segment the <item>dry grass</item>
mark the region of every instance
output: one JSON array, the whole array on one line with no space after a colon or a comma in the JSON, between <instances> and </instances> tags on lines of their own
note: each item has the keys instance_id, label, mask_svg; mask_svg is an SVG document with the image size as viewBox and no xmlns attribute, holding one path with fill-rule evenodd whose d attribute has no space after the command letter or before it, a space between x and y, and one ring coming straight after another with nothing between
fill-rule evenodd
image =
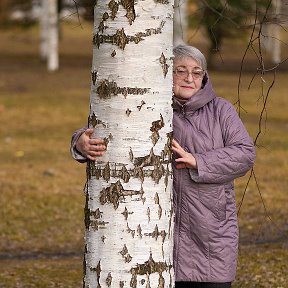
<instances>
[{"instance_id":1,"label":"dry grass","mask_svg":"<svg viewBox=\"0 0 288 288\"><path fill-rule=\"evenodd\" d=\"M0 287L80 287L82 274L83 225L83 214L84 200L82 189L85 179L85 166L72 161L69 154L69 145L71 134L75 129L85 124L87 119L89 100L91 56L91 26L84 23L84 29L66 24L63 28L60 52L61 54L60 71L50 74L46 72L45 66L38 58L39 39L37 29L5 31L0 31L0 113L1 117L0 136L0 194ZM267 111L268 118L265 129L259 140L258 156L255 171L267 211L265 210L254 180L249 185L240 214L241 241L238 277L233 287L285 287L287 278L285 274L288 270L287 249L288 213L286 209L288 180L288 117L287 113L288 99L285 95L287 72L283 71L277 74L277 81L271 93ZM244 47L237 43L225 50L225 69L210 72L216 92L234 102L237 98L238 73L234 61L229 67L229 57L235 61L236 48L240 56ZM260 80L255 80L250 90L246 89L253 74L246 72L242 79L241 103L248 113L242 113L244 121L252 136L257 134L259 114L263 102L261 97ZM240 201L248 176L236 181L237 196ZM265 90L269 85L272 75L265 75Z\"/></svg>"}]
</instances>

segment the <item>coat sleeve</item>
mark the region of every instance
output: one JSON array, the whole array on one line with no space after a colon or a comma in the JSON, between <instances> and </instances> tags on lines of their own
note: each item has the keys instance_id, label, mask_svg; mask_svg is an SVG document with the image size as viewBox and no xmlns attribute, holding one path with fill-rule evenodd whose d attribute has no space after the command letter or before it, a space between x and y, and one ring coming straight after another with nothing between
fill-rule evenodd
<instances>
[{"instance_id":1,"label":"coat sleeve","mask_svg":"<svg viewBox=\"0 0 288 288\"><path fill-rule=\"evenodd\" d=\"M72 136L71 141L70 151L72 158L81 163L83 163L87 162L87 158L82 155L76 148L76 145L77 141L82 134L84 133L87 128L88 127L83 127L74 132Z\"/></svg>"},{"instance_id":2,"label":"coat sleeve","mask_svg":"<svg viewBox=\"0 0 288 288\"><path fill-rule=\"evenodd\" d=\"M254 143L239 117L237 112L231 103L225 101L219 112L219 121L221 128L224 147L202 153L196 154L194 156L197 163L197 170L190 169L190 176L195 182L202 183L213 183L224 184L244 175L252 168L256 157L256 152Z\"/></svg>"}]
</instances>

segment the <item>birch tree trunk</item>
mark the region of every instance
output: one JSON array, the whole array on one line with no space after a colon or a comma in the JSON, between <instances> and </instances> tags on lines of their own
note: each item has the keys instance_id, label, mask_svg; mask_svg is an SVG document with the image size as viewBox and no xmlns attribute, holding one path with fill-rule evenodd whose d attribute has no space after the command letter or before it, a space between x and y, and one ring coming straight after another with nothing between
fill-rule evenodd
<instances>
[{"instance_id":1,"label":"birch tree trunk","mask_svg":"<svg viewBox=\"0 0 288 288\"><path fill-rule=\"evenodd\" d=\"M173 29L174 45L185 44L187 43L187 8L188 10L187 0L175 0L174 3L174 18Z\"/></svg>"},{"instance_id":2,"label":"birch tree trunk","mask_svg":"<svg viewBox=\"0 0 288 288\"><path fill-rule=\"evenodd\" d=\"M283 25L281 22L282 4L282 0L273 0L272 3L272 11L270 17L272 18L272 22L270 23L264 24L262 27L262 33L261 42L264 48L270 53L272 62L275 64L279 64L281 61L281 30L283 29Z\"/></svg>"},{"instance_id":3,"label":"birch tree trunk","mask_svg":"<svg viewBox=\"0 0 288 288\"><path fill-rule=\"evenodd\" d=\"M174 287L174 273L172 265L173 231L172 182L171 153L170 147L172 136L172 110L171 106L172 92L173 3L171 0L148 0L142 1L124 0L120 1L108 0L96 1L93 43L93 52L92 77L89 126L96 128L97 137L103 137L107 144L107 153L96 162L89 162L87 166L87 188L85 214L85 240L84 287L152 287Z\"/></svg>"},{"instance_id":4,"label":"birch tree trunk","mask_svg":"<svg viewBox=\"0 0 288 288\"><path fill-rule=\"evenodd\" d=\"M40 31L40 56L41 60L45 61L47 60L48 50L48 4L48 0L41 0L41 12L39 21Z\"/></svg>"},{"instance_id":5,"label":"birch tree trunk","mask_svg":"<svg viewBox=\"0 0 288 288\"><path fill-rule=\"evenodd\" d=\"M54 71L58 70L59 66L58 45L58 17L57 0L47 0L48 2L48 12L47 10L48 16L48 44L47 65L48 71Z\"/></svg>"}]
</instances>

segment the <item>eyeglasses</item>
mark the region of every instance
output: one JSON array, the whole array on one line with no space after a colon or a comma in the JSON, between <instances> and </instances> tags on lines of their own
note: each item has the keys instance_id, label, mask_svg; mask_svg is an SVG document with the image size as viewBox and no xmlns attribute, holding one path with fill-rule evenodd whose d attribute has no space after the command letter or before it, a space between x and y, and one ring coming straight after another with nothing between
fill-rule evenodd
<instances>
[{"instance_id":1,"label":"eyeglasses","mask_svg":"<svg viewBox=\"0 0 288 288\"><path fill-rule=\"evenodd\" d=\"M200 68L196 68L189 72L188 69L182 67L178 67L173 71L177 77L181 78L183 79L188 78L189 74L191 74L194 80L197 80L201 78L205 75L205 71Z\"/></svg>"}]
</instances>

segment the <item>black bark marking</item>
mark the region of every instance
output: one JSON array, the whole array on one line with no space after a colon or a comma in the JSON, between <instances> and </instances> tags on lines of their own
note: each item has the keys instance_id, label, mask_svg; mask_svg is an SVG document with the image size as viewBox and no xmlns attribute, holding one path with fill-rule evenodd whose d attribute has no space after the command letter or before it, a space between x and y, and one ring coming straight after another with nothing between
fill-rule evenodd
<instances>
[{"instance_id":1,"label":"black bark marking","mask_svg":"<svg viewBox=\"0 0 288 288\"><path fill-rule=\"evenodd\" d=\"M130 287L132 288L136 288L137 286L137 275L135 269L132 268L131 270L131 274L132 276L130 282Z\"/></svg>"},{"instance_id":2,"label":"black bark marking","mask_svg":"<svg viewBox=\"0 0 288 288\"><path fill-rule=\"evenodd\" d=\"M107 81L109 80L103 79L99 84L97 88L97 92L100 98L105 99L109 99L113 96L120 94L124 95L125 98L128 94L138 95L142 95L145 94L151 90L148 88L128 87L118 87L116 82L112 81Z\"/></svg>"},{"instance_id":3,"label":"black bark marking","mask_svg":"<svg viewBox=\"0 0 288 288\"><path fill-rule=\"evenodd\" d=\"M121 163L114 163L115 167L113 169L113 164L109 163L109 168L107 163L104 167L100 165L95 165L95 161L88 161L87 167L87 171L88 179L90 179L94 176L98 181L102 176L105 181L112 179L110 177L122 179L124 183L128 183L131 177L137 178L143 183L145 177L151 177L155 183L159 183L160 179L165 176L164 182L167 189L169 177L171 177L172 173L169 169L168 162L166 166L164 161L160 157L159 163L155 164L151 169L144 169L144 165L142 168L139 158L140 167L135 167L131 169L127 170L126 166Z\"/></svg>"},{"instance_id":4,"label":"black bark marking","mask_svg":"<svg viewBox=\"0 0 288 288\"><path fill-rule=\"evenodd\" d=\"M118 208L120 201L121 197L123 199L127 196L131 196L138 195L142 196L144 192L143 190L138 191L132 190L124 190L124 189L119 179L116 183L112 183L109 187L103 189L100 193L100 203L103 205L107 203L112 203L115 210Z\"/></svg>"},{"instance_id":5,"label":"black bark marking","mask_svg":"<svg viewBox=\"0 0 288 288\"><path fill-rule=\"evenodd\" d=\"M153 145L155 146L155 145L158 141L160 137L159 134L159 130L161 130L164 126L165 125L164 120L162 115L160 113L160 120L154 121L152 123L152 127L151 125L150 130L152 133L151 137Z\"/></svg>"},{"instance_id":6,"label":"black bark marking","mask_svg":"<svg viewBox=\"0 0 288 288\"><path fill-rule=\"evenodd\" d=\"M125 262L127 263L131 262L132 258L132 257L128 252L127 246L124 244L123 248L120 252L120 253L124 259Z\"/></svg>"},{"instance_id":7,"label":"black bark marking","mask_svg":"<svg viewBox=\"0 0 288 288\"><path fill-rule=\"evenodd\" d=\"M165 174L165 169L163 165L159 164L160 165L154 165L154 170L153 168L151 178L158 184L160 180Z\"/></svg>"},{"instance_id":8,"label":"black bark marking","mask_svg":"<svg viewBox=\"0 0 288 288\"><path fill-rule=\"evenodd\" d=\"M138 44L139 42L144 40L144 38L154 35L161 34L163 28L165 24L165 21L161 21L161 22L158 28L153 28L145 29L145 32L139 32L132 36L126 35L123 28L119 30L117 30L115 34L111 35L106 35L98 33L94 35L93 36L93 44L97 46L98 49L102 43L109 43L117 46L121 49L124 50L126 45L133 42L133 43Z\"/></svg>"},{"instance_id":9,"label":"black bark marking","mask_svg":"<svg viewBox=\"0 0 288 288\"><path fill-rule=\"evenodd\" d=\"M153 0L157 3L162 4L169 4L169 0Z\"/></svg>"},{"instance_id":10,"label":"black bark marking","mask_svg":"<svg viewBox=\"0 0 288 288\"><path fill-rule=\"evenodd\" d=\"M103 140L106 147L108 146L109 142L113 139L113 135L111 133L107 136L109 137L104 137Z\"/></svg>"},{"instance_id":11,"label":"black bark marking","mask_svg":"<svg viewBox=\"0 0 288 288\"><path fill-rule=\"evenodd\" d=\"M98 72L99 71L91 71L91 76L93 85L95 86L97 78Z\"/></svg>"},{"instance_id":12,"label":"black bark marking","mask_svg":"<svg viewBox=\"0 0 288 288\"><path fill-rule=\"evenodd\" d=\"M160 64L161 64L164 77L165 79L168 72L169 65L167 63L167 59L163 53L163 51L159 59Z\"/></svg>"},{"instance_id":13,"label":"black bark marking","mask_svg":"<svg viewBox=\"0 0 288 288\"><path fill-rule=\"evenodd\" d=\"M145 236L149 236L153 238L155 238L156 241L160 235L162 239L163 244L167 235L167 232L164 230L159 231L158 225L156 224L153 232L147 233L145 233Z\"/></svg>"},{"instance_id":14,"label":"black bark marking","mask_svg":"<svg viewBox=\"0 0 288 288\"><path fill-rule=\"evenodd\" d=\"M159 204L159 196L157 192L156 191L154 198L155 204Z\"/></svg>"},{"instance_id":15,"label":"black bark marking","mask_svg":"<svg viewBox=\"0 0 288 288\"><path fill-rule=\"evenodd\" d=\"M134 159L134 158L132 149L130 146L129 154L129 158L132 163Z\"/></svg>"},{"instance_id":16,"label":"black bark marking","mask_svg":"<svg viewBox=\"0 0 288 288\"><path fill-rule=\"evenodd\" d=\"M136 17L134 6L134 0L121 0L121 3L123 7L124 7L127 12L128 13L124 16L126 16L130 25L132 25L132 24Z\"/></svg>"},{"instance_id":17,"label":"black bark marking","mask_svg":"<svg viewBox=\"0 0 288 288\"><path fill-rule=\"evenodd\" d=\"M120 176L119 174L120 178L125 182L123 183L128 183L130 178L130 175L126 167L124 166L126 165L123 165L121 170L120 172Z\"/></svg>"},{"instance_id":18,"label":"black bark marking","mask_svg":"<svg viewBox=\"0 0 288 288\"><path fill-rule=\"evenodd\" d=\"M106 224L110 223L108 222L107 222L99 220L102 216L102 213L99 208L94 211L91 211L88 207L88 197L86 197L86 202L84 211L85 213L85 227L88 231L91 228L96 231L97 231L100 229L101 229L105 228Z\"/></svg>"},{"instance_id":19,"label":"black bark marking","mask_svg":"<svg viewBox=\"0 0 288 288\"><path fill-rule=\"evenodd\" d=\"M158 213L159 221L161 219L162 215L162 208L160 204L158 207Z\"/></svg>"},{"instance_id":20,"label":"black bark marking","mask_svg":"<svg viewBox=\"0 0 288 288\"><path fill-rule=\"evenodd\" d=\"M120 49L124 50L127 43L128 45L129 41L129 40L125 33L123 28L121 29L116 31L116 33L112 35L105 35L97 33L97 34L93 36L93 44L97 46L99 48L102 43L110 43L110 44L118 46Z\"/></svg>"},{"instance_id":21,"label":"black bark marking","mask_svg":"<svg viewBox=\"0 0 288 288\"><path fill-rule=\"evenodd\" d=\"M102 19L99 24L98 29L100 31L103 33L105 28L107 28L104 23L105 23L105 21L109 18L109 14L106 12L102 15Z\"/></svg>"},{"instance_id":22,"label":"black bark marking","mask_svg":"<svg viewBox=\"0 0 288 288\"><path fill-rule=\"evenodd\" d=\"M172 148L171 150L173 136L173 132L170 132L166 134L167 138L167 141L161 154L162 158L163 159L168 158L168 162L171 163L172 161Z\"/></svg>"},{"instance_id":23,"label":"black bark marking","mask_svg":"<svg viewBox=\"0 0 288 288\"><path fill-rule=\"evenodd\" d=\"M115 57L116 55L116 51L114 49L113 52L111 54L112 57Z\"/></svg>"},{"instance_id":24,"label":"black bark marking","mask_svg":"<svg viewBox=\"0 0 288 288\"><path fill-rule=\"evenodd\" d=\"M107 182L109 182L110 178L110 167L109 162L107 162L103 170L103 174L102 175L103 179Z\"/></svg>"},{"instance_id":25,"label":"black bark marking","mask_svg":"<svg viewBox=\"0 0 288 288\"><path fill-rule=\"evenodd\" d=\"M124 216L125 220L129 219L128 218L128 213L129 215L127 207L125 205L125 208L123 212L122 213Z\"/></svg>"},{"instance_id":26,"label":"black bark marking","mask_svg":"<svg viewBox=\"0 0 288 288\"><path fill-rule=\"evenodd\" d=\"M111 19L114 20L118 11L119 7L119 4L113 0L111 0L108 5L109 8L111 12Z\"/></svg>"},{"instance_id":27,"label":"black bark marking","mask_svg":"<svg viewBox=\"0 0 288 288\"><path fill-rule=\"evenodd\" d=\"M147 210L148 222L149 224L150 220L150 216L151 212L150 214L150 208L148 206Z\"/></svg>"},{"instance_id":28,"label":"black bark marking","mask_svg":"<svg viewBox=\"0 0 288 288\"><path fill-rule=\"evenodd\" d=\"M94 112L93 111L92 116L91 114L88 118L88 126L91 127L95 128L97 125L101 125L105 128L107 128L107 124L105 124L102 120L98 119Z\"/></svg>"},{"instance_id":29,"label":"black bark marking","mask_svg":"<svg viewBox=\"0 0 288 288\"><path fill-rule=\"evenodd\" d=\"M161 161L161 156L155 155L152 147L149 154L143 157L135 157L134 159L134 163L135 167L139 167L154 166L160 163Z\"/></svg>"},{"instance_id":30,"label":"black bark marking","mask_svg":"<svg viewBox=\"0 0 288 288\"><path fill-rule=\"evenodd\" d=\"M145 262L142 264L137 264L135 268L134 266L131 270L132 277L135 275L150 275L153 273L159 273L159 274L172 268L172 265L169 265L165 262L155 262L152 257L152 253L150 253L149 259Z\"/></svg>"},{"instance_id":31,"label":"black bark marking","mask_svg":"<svg viewBox=\"0 0 288 288\"><path fill-rule=\"evenodd\" d=\"M112 277L111 272L109 272L107 278L106 279L106 283L108 287L111 287L112 281Z\"/></svg>"},{"instance_id":32,"label":"black bark marking","mask_svg":"<svg viewBox=\"0 0 288 288\"><path fill-rule=\"evenodd\" d=\"M137 232L140 238L142 239L143 235L142 234L142 229L140 224L138 224L137 228Z\"/></svg>"},{"instance_id":33,"label":"black bark marking","mask_svg":"<svg viewBox=\"0 0 288 288\"><path fill-rule=\"evenodd\" d=\"M132 230L129 226L127 222L127 232L130 233L131 233L133 239L135 236L135 230Z\"/></svg>"},{"instance_id":34,"label":"black bark marking","mask_svg":"<svg viewBox=\"0 0 288 288\"><path fill-rule=\"evenodd\" d=\"M90 270L96 273L97 279L97 286L98 284L97 288L100 288L101 287L100 283L100 279L101 269L100 261L99 261L97 266L95 267L97 268L90 267Z\"/></svg>"},{"instance_id":35,"label":"black bark marking","mask_svg":"<svg viewBox=\"0 0 288 288\"><path fill-rule=\"evenodd\" d=\"M128 115L130 115L132 111L128 108L127 108L126 112L125 112L128 117L130 116Z\"/></svg>"},{"instance_id":36,"label":"black bark marking","mask_svg":"<svg viewBox=\"0 0 288 288\"><path fill-rule=\"evenodd\" d=\"M137 106L137 109L140 111L142 107L142 106L146 104L143 100L141 100L141 104Z\"/></svg>"}]
</instances>

